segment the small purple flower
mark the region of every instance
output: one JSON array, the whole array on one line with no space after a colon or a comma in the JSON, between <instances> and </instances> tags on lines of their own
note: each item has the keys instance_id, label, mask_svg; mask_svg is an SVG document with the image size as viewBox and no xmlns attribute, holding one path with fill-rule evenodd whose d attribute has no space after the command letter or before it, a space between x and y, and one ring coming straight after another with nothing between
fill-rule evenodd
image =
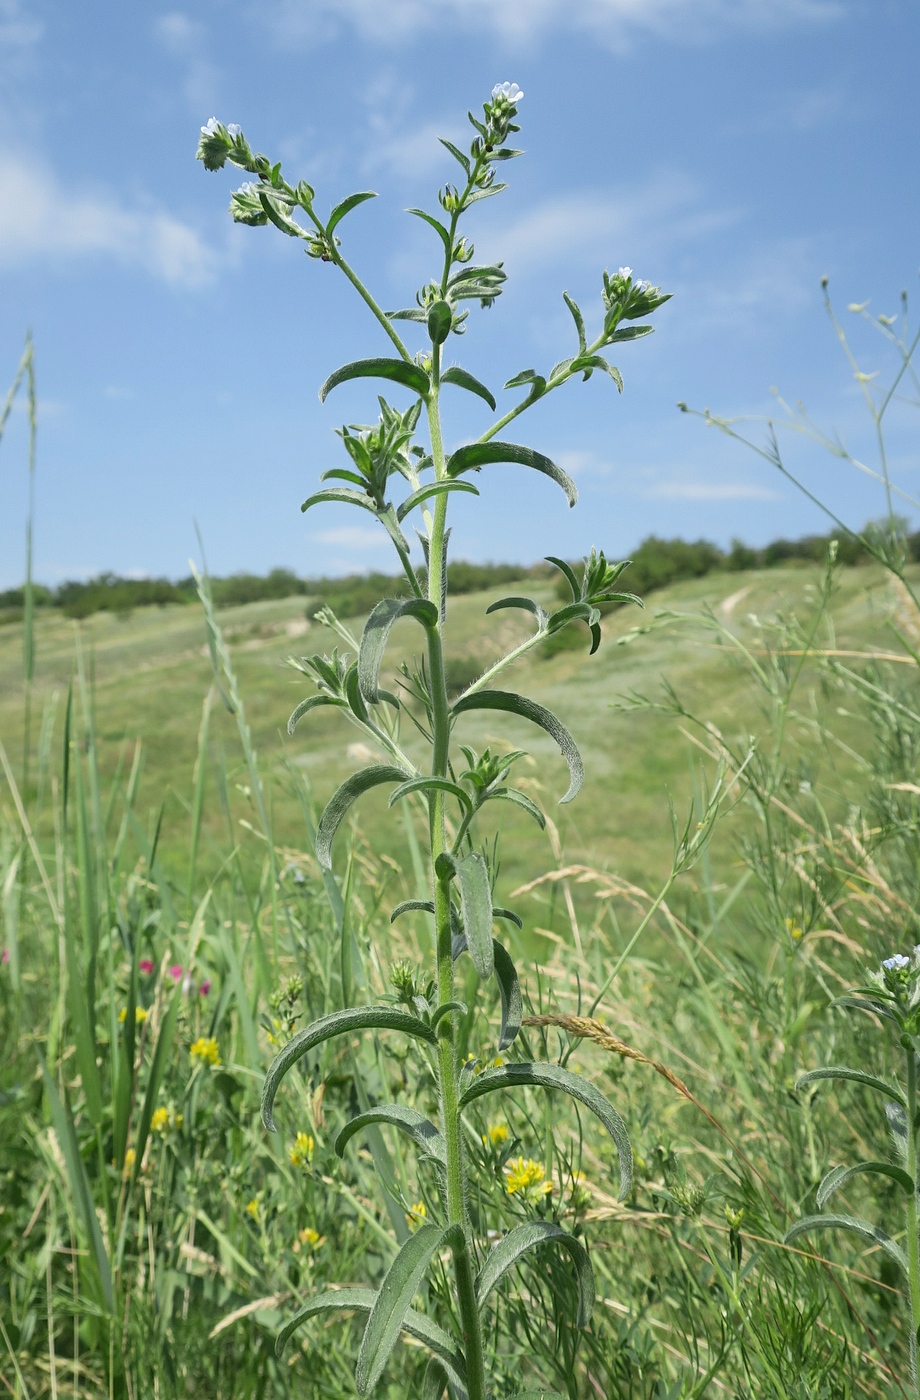
<instances>
[{"instance_id":1,"label":"small purple flower","mask_svg":"<svg viewBox=\"0 0 920 1400\"><path fill-rule=\"evenodd\" d=\"M147 959L142 959L139 964L140 972L146 975L152 974L154 970L154 961Z\"/></svg>"},{"instance_id":2,"label":"small purple flower","mask_svg":"<svg viewBox=\"0 0 920 1400\"><path fill-rule=\"evenodd\" d=\"M173 981L177 983L182 979L184 972L182 965L175 964L169 967L168 974Z\"/></svg>"},{"instance_id":3,"label":"small purple flower","mask_svg":"<svg viewBox=\"0 0 920 1400\"><path fill-rule=\"evenodd\" d=\"M200 984L199 990L199 994L203 997L208 995L211 988L211 984L210 980L206 979Z\"/></svg>"},{"instance_id":4,"label":"small purple flower","mask_svg":"<svg viewBox=\"0 0 920 1400\"><path fill-rule=\"evenodd\" d=\"M7 965L10 960L10 952L8 947L4 947L0 956L0 964Z\"/></svg>"}]
</instances>

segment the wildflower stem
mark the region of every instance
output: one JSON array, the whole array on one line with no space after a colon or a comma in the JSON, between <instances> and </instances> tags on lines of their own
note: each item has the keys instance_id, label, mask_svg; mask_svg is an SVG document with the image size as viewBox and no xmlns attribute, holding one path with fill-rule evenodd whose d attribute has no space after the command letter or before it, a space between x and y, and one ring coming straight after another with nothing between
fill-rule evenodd
<instances>
[{"instance_id":1,"label":"wildflower stem","mask_svg":"<svg viewBox=\"0 0 920 1400\"><path fill-rule=\"evenodd\" d=\"M910 1308L911 1312L910 1349L911 1381L914 1392L920 1396L920 1375L918 1371L917 1344L917 1330L920 1325L920 1237L918 1233L917 1180L917 1056L911 1044L906 1053L907 1081L907 1169L914 1185L907 1198L907 1224L906 1239L908 1259Z\"/></svg>"}]
</instances>

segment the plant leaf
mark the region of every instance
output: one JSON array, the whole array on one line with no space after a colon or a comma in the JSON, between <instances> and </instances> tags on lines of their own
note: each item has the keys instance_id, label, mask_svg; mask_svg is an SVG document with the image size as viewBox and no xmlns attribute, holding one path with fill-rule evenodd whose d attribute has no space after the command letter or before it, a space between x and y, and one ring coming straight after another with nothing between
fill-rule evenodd
<instances>
[{"instance_id":1,"label":"plant leaf","mask_svg":"<svg viewBox=\"0 0 920 1400\"><path fill-rule=\"evenodd\" d=\"M443 344L447 339L451 330L453 314L450 304L442 299L433 303L428 310L427 319L428 332L433 344L438 346Z\"/></svg>"},{"instance_id":2,"label":"plant leaf","mask_svg":"<svg viewBox=\"0 0 920 1400\"><path fill-rule=\"evenodd\" d=\"M824 1080L846 1080L864 1085L886 1096L903 1107L906 1107L906 1100L899 1090L882 1080L858 1070L833 1066L818 1069L808 1072L797 1079L795 1086L796 1090L807 1084Z\"/></svg>"},{"instance_id":3,"label":"plant leaf","mask_svg":"<svg viewBox=\"0 0 920 1400\"><path fill-rule=\"evenodd\" d=\"M570 371L574 373L583 371L585 379L589 378L594 369L602 369L613 379L620 393L623 393L623 382L621 373L615 366L611 366L603 356L597 355L590 356L579 356L572 360L569 366Z\"/></svg>"},{"instance_id":4,"label":"plant leaf","mask_svg":"<svg viewBox=\"0 0 920 1400\"><path fill-rule=\"evenodd\" d=\"M585 355L587 347L585 324L581 311L577 305L567 292L563 291L563 298L575 322L579 343L579 348L580 354Z\"/></svg>"},{"instance_id":5,"label":"plant leaf","mask_svg":"<svg viewBox=\"0 0 920 1400\"><path fill-rule=\"evenodd\" d=\"M360 204L372 198L377 197L375 192L361 192L350 195L334 207L330 215L326 228L327 235L331 236L334 230L343 217Z\"/></svg>"},{"instance_id":6,"label":"plant leaf","mask_svg":"<svg viewBox=\"0 0 920 1400\"><path fill-rule=\"evenodd\" d=\"M390 922L392 923L403 914L409 912L426 912L434 914L434 905L432 901L412 900L408 900L402 902L394 908L390 916Z\"/></svg>"},{"instance_id":7,"label":"plant leaf","mask_svg":"<svg viewBox=\"0 0 920 1400\"><path fill-rule=\"evenodd\" d=\"M821 1210L829 1197L857 1175L870 1174L886 1176L900 1184L909 1196L914 1190L914 1182L906 1171L890 1163L882 1161L868 1161L848 1168L841 1166L834 1168L822 1179L816 1194L816 1203Z\"/></svg>"},{"instance_id":8,"label":"plant leaf","mask_svg":"<svg viewBox=\"0 0 920 1400\"><path fill-rule=\"evenodd\" d=\"M403 770L392 765L373 765L354 774L337 789L324 810L317 827L315 842L315 854L320 867L331 871L331 846L337 830L347 811L357 798L373 787L388 782L405 781L410 775Z\"/></svg>"},{"instance_id":9,"label":"plant leaf","mask_svg":"<svg viewBox=\"0 0 920 1400\"><path fill-rule=\"evenodd\" d=\"M602 1094L586 1079L554 1064L536 1063L517 1063L483 1071L473 1079L460 1098L461 1109L478 1098L491 1092L522 1085L558 1089L568 1094L593 1112L608 1130L618 1149L620 1173L620 1201L628 1195L632 1179L632 1154L625 1123L619 1114Z\"/></svg>"},{"instance_id":10,"label":"plant leaf","mask_svg":"<svg viewBox=\"0 0 920 1400\"><path fill-rule=\"evenodd\" d=\"M464 931L470 956L481 978L485 979L491 976L494 968L494 956L492 932L492 903L488 869L482 855L477 852L471 852L461 860L446 853L438 857L436 868L439 878L444 878L444 871L452 872L459 888Z\"/></svg>"},{"instance_id":11,"label":"plant leaf","mask_svg":"<svg viewBox=\"0 0 920 1400\"><path fill-rule=\"evenodd\" d=\"M361 1029L392 1029L434 1045L438 1042L435 1034L421 1019L401 1009L390 1006L364 1006L337 1011L314 1022L289 1041L274 1059L266 1075L261 1098L261 1115L263 1124L267 1131L274 1132L273 1103L282 1079L291 1067L312 1049L329 1039Z\"/></svg>"},{"instance_id":12,"label":"plant leaf","mask_svg":"<svg viewBox=\"0 0 920 1400\"><path fill-rule=\"evenodd\" d=\"M301 718L313 709L324 706L332 706L340 708L347 708L345 702L339 698L323 694L319 694L307 698L296 706L287 723L287 731L289 735L293 735L297 724Z\"/></svg>"},{"instance_id":13,"label":"plant leaf","mask_svg":"<svg viewBox=\"0 0 920 1400\"><path fill-rule=\"evenodd\" d=\"M356 1288L342 1288L318 1294L305 1305L285 1324L276 1341L276 1354L280 1355L286 1343L296 1328L309 1317L331 1311L351 1310L370 1313L378 1296L375 1290ZM465 1389L465 1366L462 1358L457 1352L449 1335L425 1316L410 1308L403 1319L403 1330L424 1343L444 1365L452 1384Z\"/></svg>"},{"instance_id":14,"label":"plant leaf","mask_svg":"<svg viewBox=\"0 0 920 1400\"><path fill-rule=\"evenodd\" d=\"M536 620L540 631L544 630L547 625L549 618L545 610L538 604L534 600L520 596L510 596L496 601L486 609L486 616L500 609L512 608L524 610L530 612Z\"/></svg>"},{"instance_id":15,"label":"plant leaf","mask_svg":"<svg viewBox=\"0 0 920 1400\"><path fill-rule=\"evenodd\" d=\"M452 384L465 389L483 399L494 412L496 409L496 402L492 394L485 385L465 370L458 367L449 367L441 376L441 384Z\"/></svg>"},{"instance_id":16,"label":"plant leaf","mask_svg":"<svg viewBox=\"0 0 920 1400\"><path fill-rule=\"evenodd\" d=\"M472 810L472 802L470 796L463 788L447 779L429 776L421 776L409 780L398 787L391 795L387 805L391 807L397 802L414 791L445 791L459 800L466 811Z\"/></svg>"},{"instance_id":17,"label":"plant leaf","mask_svg":"<svg viewBox=\"0 0 920 1400\"><path fill-rule=\"evenodd\" d=\"M367 702L373 704L379 703L378 691L379 671L391 628L398 619L404 616L416 618L427 630L436 627L438 622L438 609L428 599L410 598L406 599L386 599L377 604L369 615L362 634L358 658L358 675L361 692Z\"/></svg>"},{"instance_id":18,"label":"plant leaf","mask_svg":"<svg viewBox=\"0 0 920 1400\"><path fill-rule=\"evenodd\" d=\"M327 488L309 497L301 504L301 511L305 512L315 504L328 502L353 504L367 510L377 516L377 508L372 498L362 491L355 491L345 488Z\"/></svg>"},{"instance_id":19,"label":"plant leaf","mask_svg":"<svg viewBox=\"0 0 920 1400\"><path fill-rule=\"evenodd\" d=\"M515 924L519 929L523 929L523 921L515 912L507 909L493 906L493 918L506 920Z\"/></svg>"},{"instance_id":20,"label":"plant leaf","mask_svg":"<svg viewBox=\"0 0 920 1400\"><path fill-rule=\"evenodd\" d=\"M173 994L171 1004L162 1020L150 1066L144 1100L134 1141L135 1159L132 1177L132 1186L136 1182L142 1168L144 1153L157 1100L165 1071L167 1060L174 1047L175 1028L182 999L177 989Z\"/></svg>"},{"instance_id":21,"label":"plant leaf","mask_svg":"<svg viewBox=\"0 0 920 1400\"><path fill-rule=\"evenodd\" d=\"M783 1244L788 1243L802 1234L812 1230L829 1229L839 1229L853 1233L875 1244L891 1257L903 1271L905 1278L909 1278L909 1270L907 1258L904 1252L883 1230L859 1218L841 1215L818 1215L804 1218L793 1225L785 1234Z\"/></svg>"},{"instance_id":22,"label":"plant leaf","mask_svg":"<svg viewBox=\"0 0 920 1400\"><path fill-rule=\"evenodd\" d=\"M563 574L566 578L572 591L574 601L579 601L581 597L581 589L577 579L570 565L563 560L553 556L546 556L546 561L556 566Z\"/></svg>"},{"instance_id":23,"label":"plant leaf","mask_svg":"<svg viewBox=\"0 0 920 1400\"><path fill-rule=\"evenodd\" d=\"M562 488L571 506L576 504L578 494L575 484L567 474L547 457L527 447L493 440L488 442L472 443L458 449L448 459L446 469L449 476L454 477L467 470L478 470L481 466L492 463L509 462L527 466L548 476Z\"/></svg>"},{"instance_id":24,"label":"plant leaf","mask_svg":"<svg viewBox=\"0 0 920 1400\"><path fill-rule=\"evenodd\" d=\"M498 1048L500 1053L509 1048L516 1038L521 1028L523 1008L521 990L515 966L505 947L497 940L493 940L494 971L499 987L502 1010Z\"/></svg>"},{"instance_id":25,"label":"plant leaf","mask_svg":"<svg viewBox=\"0 0 920 1400\"><path fill-rule=\"evenodd\" d=\"M529 720L545 730L557 743L568 765L570 777L569 789L560 800L562 804L572 801L579 791L584 781L584 765L574 740L569 732L549 710L536 702L515 693L492 690L485 690L461 698L451 707L454 716L467 711L479 709L505 711Z\"/></svg>"},{"instance_id":26,"label":"plant leaf","mask_svg":"<svg viewBox=\"0 0 920 1400\"><path fill-rule=\"evenodd\" d=\"M517 789L506 787L500 787L488 793L485 800L502 800L509 801L519 806L524 810L537 822L541 829L545 829L546 819L539 807L525 794Z\"/></svg>"},{"instance_id":27,"label":"plant leaf","mask_svg":"<svg viewBox=\"0 0 920 1400\"><path fill-rule=\"evenodd\" d=\"M356 1387L360 1395L365 1395L375 1387L384 1369L401 1330L412 1300L432 1259L457 1227L446 1228L432 1224L422 1226L405 1241L392 1263L377 1293L367 1322L356 1365L355 1376Z\"/></svg>"},{"instance_id":28,"label":"plant leaf","mask_svg":"<svg viewBox=\"0 0 920 1400\"><path fill-rule=\"evenodd\" d=\"M436 1127L422 1114L413 1108L396 1104L377 1106L350 1120L340 1131L334 1143L334 1150L339 1157L343 1156L347 1142L366 1126L378 1123L386 1123L398 1128L412 1138L425 1154L435 1158L446 1165L446 1145L443 1137Z\"/></svg>"},{"instance_id":29,"label":"plant leaf","mask_svg":"<svg viewBox=\"0 0 920 1400\"><path fill-rule=\"evenodd\" d=\"M471 172L471 167L469 158L464 154L451 142L448 139L439 137L438 140L454 157L466 172L468 177Z\"/></svg>"},{"instance_id":30,"label":"plant leaf","mask_svg":"<svg viewBox=\"0 0 920 1400\"><path fill-rule=\"evenodd\" d=\"M428 223L438 233L445 248L446 255L450 258L451 252L451 247L449 231L437 219L420 209L413 208L406 211Z\"/></svg>"},{"instance_id":31,"label":"plant leaf","mask_svg":"<svg viewBox=\"0 0 920 1400\"><path fill-rule=\"evenodd\" d=\"M617 330L609 339L607 343L612 343L630 341L638 339L653 333L655 328L650 325L634 325L627 327L623 327Z\"/></svg>"},{"instance_id":32,"label":"plant leaf","mask_svg":"<svg viewBox=\"0 0 920 1400\"><path fill-rule=\"evenodd\" d=\"M575 1266L579 1297L577 1323L580 1328L587 1326L593 1310L596 1294L593 1271L586 1249L576 1238L551 1222L531 1221L512 1229L489 1253L476 1281L477 1302L481 1311L489 1295L506 1273L518 1264L524 1254L548 1242L554 1242L569 1251Z\"/></svg>"},{"instance_id":33,"label":"plant leaf","mask_svg":"<svg viewBox=\"0 0 920 1400\"><path fill-rule=\"evenodd\" d=\"M458 491L479 495L478 489L470 483L455 481L442 481L427 484L411 494L397 509L397 517L400 522L416 507L428 499Z\"/></svg>"},{"instance_id":34,"label":"plant leaf","mask_svg":"<svg viewBox=\"0 0 920 1400\"><path fill-rule=\"evenodd\" d=\"M367 377L382 378L405 385L424 398L431 388L427 374L418 366L411 362L392 358L373 358L351 362L333 372L324 383L319 392L320 401L324 401L331 389L348 380Z\"/></svg>"}]
</instances>

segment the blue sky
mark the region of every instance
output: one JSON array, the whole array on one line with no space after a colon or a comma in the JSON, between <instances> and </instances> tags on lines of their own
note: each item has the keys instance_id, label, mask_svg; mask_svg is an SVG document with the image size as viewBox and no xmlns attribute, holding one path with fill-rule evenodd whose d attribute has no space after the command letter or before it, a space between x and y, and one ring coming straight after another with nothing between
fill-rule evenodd
<instances>
[{"instance_id":1,"label":"blue sky","mask_svg":"<svg viewBox=\"0 0 920 1400\"><path fill-rule=\"evenodd\" d=\"M242 124L251 143L315 186L321 211L357 188L381 192L343 225L343 250L385 305L406 305L435 269L436 237L402 210L435 203L436 188L454 173L436 135L466 141L466 108L478 108L497 80L520 83L523 159L507 165L510 190L473 210L468 226L479 256L504 257L509 287L491 311L473 311L467 336L451 342L452 356L495 389L521 368L546 369L573 347L564 287L597 324L601 270L628 264L675 295L656 317L657 333L617 357L627 385L621 398L610 381L570 384L517 424L517 439L551 454L577 477L582 500L571 513L552 484L505 465L481 474L481 498L457 504L454 553L467 558L530 560L549 552L573 557L595 544L621 557L647 533L757 542L823 527L820 516L765 464L675 408L677 400L730 415L770 413L772 385L873 461L860 398L821 306L823 273L869 370L888 364L882 340L845 308L871 298L870 312L895 313L902 287L913 292L920 253L916 79L920 18L913 0L315 0L202 0L183 9L100 0L0 0L0 382L12 380L27 325L34 331L41 408L35 574L50 583L99 571L180 576L197 550L192 520L199 521L213 572L288 566L305 575L392 566L372 521L338 507L299 513L322 469L344 463L334 427L373 416L373 387L344 386L321 407L315 389L341 361L385 351L386 342L342 277L273 230L233 227L226 213L233 173L207 174L194 157L199 125L212 115ZM18 411L0 447L0 587L22 578L26 423ZM792 441L789 458L851 525L882 512L876 486L840 463ZM892 420L892 467L906 492L920 494L916 437L907 405ZM484 428L488 410L458 393L447 408L452 441Z\"/></svg>"}]
</instances>

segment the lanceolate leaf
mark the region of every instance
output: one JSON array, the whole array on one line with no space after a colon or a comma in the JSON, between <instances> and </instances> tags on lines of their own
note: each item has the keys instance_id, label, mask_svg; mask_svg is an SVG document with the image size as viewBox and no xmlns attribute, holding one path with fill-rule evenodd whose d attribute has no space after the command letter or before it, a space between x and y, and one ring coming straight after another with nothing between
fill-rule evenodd
<instances>
[{"instance_id":1,"label":"lanceolate leaf","mask_svg":"<svg viewBox=\"0 0 920 1400\"><path fill-rule=\"evenodd\" d=\"M492 690L485 690L459 699L452 708L453 715L479 709L505 711L529 720L545 730L557 743L568 765L570 777L570 786L559 802L569 803L579 792L584 780L584 766L576 744L570 733L550 711L536 702L515 693Z\"/></svg>"},{"instance_id":2,"label":"lanceolate leaf","mask_svg":"<svg viewBox=\"0 0 920 1400\"><path fill-rule=\"evenodd\" d=\"M434 915L434 905L432 901L409 900L400 903L392 912L390 916L390 922L393 922L403 914L409 912L426 912Z\"/></svg>"},{"instance_id":3,"label":"lanceolate leaf","mask_svg":"<svg viewBox=\"0 0 920 1400\"><path fill-rule=\"evenodd\" d=\"M818 1215L804 1218L796 1223L784 1236L784 1243L788 1243L803 1234L814 1230L831 1229L839 1229L853 1233L871 1242L888 1254L902 1270L905 1278L910 1278L907 1258L904 1252L883 1230L859 1218L841 1215Z\"/></svg>"},{"instance_id":4,"label":"lanceolate leaf","mask_svg":"<svg viewBox=\"0 0 920 1400\"><path fill-rule=\"evenodd\" d=\"M446 1164L446 1147L443 1137L436 1127L422 1114L413 1108L401 1105L380 1105L350 1120L340 1131L335 1141L334 1148L339 1157L343 1156L345 1145L357 1133L367 1126L378 1123L386 1123L398 1128L412 1138L425 1154Z\"/></svg>"},{"instance_id":5,"label":"lanceolate leaf","mask_svg":"<svg viewBox=\"0 0 920 1400\"><path fill-rule=\"evenodd\" d=\"M500 992L502 1012L498 1049L502 1053L512 1045L521 1028L523 1011L521 990L514 963L504 946L497 940L493 940L494 970Z\"/></svg>"},{"instance_id":6,"label":"lanceolate leaf","mask_svg":"<svg viewBox=\"0 0 920 1400\"><path fill-rule=\"evenodd\" d=\"M368 1320L358 1357L355 1374L356 1386L360 1395L365 1395L375 1387L384 1369L404 1323L413 1298L432 1259L457 1227L444 1228L431 1224L421 1226L403 1245L390 1267L375 1298Z\"/></svg>"},{"instance_id":7,"label":"lanceolate leaf","mask_svg":"<svg viewBox=\"0 0 920 1400\"><path fill-rule=\"evenodd\" d=\"M168 1058L173 1053L175 1028L182 1000L177 988L173 994L172 1001L162 1020L149 1072L146 1091L134 1141L135 1159L131 1183L135 1183L142 1169L144 1153Z\"/></svg>"},{"instance_id":8,"label":"lanceolate leaf","mask_svg":"<svg viewBox=\"0 0 920 1400\"><path fill-rule=\"evenodd\" d=\"M423 1021L401 1009L390 1006L366 1006L340 1010L320 1019L304 1029L283 1047L270 1066L263 1087L261 1103L262 1122L267 1131L274 1132L273 1104L280 1083L292 1065L317 1046L334 1037L365 1029L392 1029L434 1045L438 1043L435 1034Z\"/></svg>"},{"instance_id":9,"label":"lanceolate leaf","mask_svg":"<svg viewBox=\"0 0 920 1400\"><path fill-rule=\"evenodd\" d=\"M295 1314L284 1327L277 1338L275 1350L280 1355L289 1338L298 1326L309 1317L335 1311L350 1310L368 1314L372 1309L378 1296L374 1289L344 1288L318 1294ZM465 1389L465 1366L462 1358L457 1352L449 1335L426 1317L411 1308L404 1315L402 1329L428 1347L444 1366L449 1378L454 1385Z\"/></svg>"},{"instance_id":10,"label":"lanceolate leaf","mask_svg":"<svg viewBox=\"0 0 920 1400\"><path fill-rule=\"evenodd\" d=\"M447 461L447 474L452 477L469 470L476 470L487 464L504 462L515 463L532 468L548 476L563 489L571 507L576 504L578 492L575 484L567 474L547 457L529 448L505 442L491 441L483 443L475 443L459 448Z\"/></svg>"},{"instance_id":11,"label":"lanceolate leaf","mask_svg":"<svg viewBox=\"0 0 920 1400\"><path fill-rule=\"evenodd\" d=\"M397 517L400 522L416 507L428 499L458 491L479 495L478 489L470 483L455 481L441 481L431 483L412 493L397 509Z\"/></svg>"},{"instance_id":12,"label":"lanceolate leaf","mask_svg":"<svg viewBox=\"0 0 920 1400\"><path fill-rule=\"evenodd\" d=\"M458 367L449 367L441 376L441 384L452 384L465 389L481 398L495 411L496 407L496 402L492 394L485 385L468 372Z\"/></svg>"},{"instance_id":13,"label":"lanceolate leaf","mask_svg":"<svg viewBox=\"0 0 920 1400\"><path fill-rule=\"evenodd\" d=\"M860 1071L843 1067L826 1067L811 1071L799 1077L795 1086L797 1090L807 1084L824 1080L845 1080L861 1084L882 1094L904 1107L906 1103L904 1097L898 1089L884 1081Z\"/></svg>"},{"instance_id":14,"label":"lanceolate leaf","mask_svg":"<svg viewBox=\"0 0 920 1400\"><path fill-rule=\"evenodd\" d=\"M366 377L386 379L404 385L423 397L428 394L430 387L428 376L420 367L408 361L388 358L374 358L352 362L334 371L323 384L319 392L320 401L324 401L330 391L340 384L349 380Z\"/></svg>"},{"instance_id":15,"label":"lanceolate leaf","mask_svg":"<svg viewBox=\"0 0 920 1400\"><path fill-rule=\"evenodd\" d=\"M373 704L378 702L378 689L379 671L391 628L398 619L405 616L413 617L429 629L438 626L438 611L434 604L425 599L412 598L403 600L395 599L386 599L377 604L370 614L364 628L361 640L358 658L358 675L361 692L367 702Z\"/></svg>"},{"instance_id":16,"label":"lanceolate leaf","mask_svg":"<svg viewBox=\"0 0 920 1400\"><path fill-rule=\"evenodd\" d=\"M439 857L437 869L440 877L443 869L451 869L460 891L462 917L468 950L478 973L484 979L492 975L494 964L491 893L488 870L481 854L473 852L460 860L446 854Z\"/></svg>"},{"instance_id":17,"label":"lanceolate leaf","mask_svg":"<svg viewBox=\"0 0 920 1400\"><path fill-rule=\"evenodd\" d=\"M413 792L443 791L457 798L466 811L471 810L472 804L470 796L463 788L447 779L427 776L420 776L400 785L391 795L388 802L388 806L392 807L396 802Z\"/></svg>"},{"instance_id":18,"label":"lanceolate leaf","mask_svg":"<svg viewBox=\"0 0 920 1400\"><path fill-rule=\"evenodd\" d=\"M541 829L545 829L546 820L544 815L536 804L525 794L517 789L506 787L500 787L490 792L485 800L502 800L509 801L519 806L525 811L537 822Z\"/></svg>"},{"instance_id":19,"label":"lanceolate leaf","mask_svg":"<svg viewBox=\"0 0 920 1400\"><path fill-rule=\"evenodd\" d=\"M614 332L608 343L613 343L630 341L638 339L652 333L655 328L649 325L633 325L635 326L623 327Z\"/></svg>"},{"instance_id":20,"label":"lanceolate leaf","mask_svg":"<svg viewBox=\"0 0 920 1400\"><path fill-rule=\"evenodd\" d=\"M619 1114L602 1094L586 1079L557 1065L538 1063L515 1063L500 1068L485 1070L474 1078L460 1098L461 1109L487 1093L519 1086L529 1086L560 1090L568 1094L593 1112L600 1120L613 1138L618 1151L620 1171L620 1200L625 1199L630 1190L632 1178L632 1154L625 1123Z\"/></svg>"},{"instance_id":21,"label":"lanceolate leaf","mask_svg":"<svg viewBox=\"0 0 920 1400\"><path fill-rule=\"evenodd\" d=\"M354 208L360 204L376 196L375 192L361 192L353 194L342 201L332 210L326 228L326 233L331 236L341 219Z\"/></svg>"},{"instance_id":22,"label":"lanceolate leaf","mask_svg":"<svg viewBox=\"0 0 920 1400\"><path fill-rule=\"evenodd\" d=\"M575 1266L579 1297L577 1325L584 1328L590 1319L596 1295L593 1271L586 1249L576 1238L551 1222L531 1221L514 1228L491 1250L476 1282L477 1304L482 1309L489 1295L507 1272L520 1262L523 1255L545 1243L553 1242L568 1250Z\"/></svg>"},{"instance_id":23,"label":"lanceolate leaf","mask_svg":"<svg viewBox=\"0 0 920 1400\"><path fill-rule=\"evenodd\" d=\"M575 322L579 343L579 350L582 355L586 353L587 346L586 339L585 323L581 311L577 305L567 292L563 292L564 300Z\"/></svg>"},{"instance_id":24,"label":"lanceolate leaf","mask_svg":"<svg viewBox=\"0 0 920 1400\"><path fill-rule=\"evenodd\" d=\"M293 735L297 724L307 713L319 707L326 706L332 706L340 708L347 708L345 702L339 698L324 694L319 694L307 698L298 704L288 720L287 731L289 735Z\"/></svg>"},{"instance_id":25,"label":"lanceolate leaf","mask_svg":"<svg viewBox=\"0 0 920 1400\"><path fill-rule=\"evenodd\" d=\"M546 556L546 561L551 563L557 567L563 574L566 578L572 591L573 601L579 601L581 597L581 590L577 579L570 565L562 559L552 556Z\"/></svg>"},{"instance_id":26,"label":"lanceolate leaf","mask_svg":"<svg viewBox=\"0 0 920 1400\"><path fill-rule=\"evenodd\" d=\"M372 498L362 491L354 491L347 488L328 488L314 494L302 503L301 509L303 513L317 503L343 503L355 505L377 515L377 508Z\"/></svg>"},{"instance_id":27,"label":"lanceolate leaf","mask_svg":"<svg viewBox=\"0 0 920 1400\"><path fill-rule=\"evenodd\" d=\"M412 208L408 210L409 213L420 218L430 225L438 234L441 239L448 257L451 255L451 248L449 231L436 219L422 210Z\"/></svg>"},{"instance_id":28,"label":"lanceolate leaf","mask_svg":"<svg viewBox=\"0 0 920 1400\"><path fill-rule=\"evenodd\" d=\"M914 1183L909 1174L901 1168L885 1161L870 1161L847 1168L842 1166L832 1169L821 1181L816 1194L816 1203L822 1210L826 1202L832 1194L843 1187L856 1176L864 1174L882 1175L896 1181L909 1196L914 1190Z\"/></svg>"},{"instance_id":29,"label":"lanceolate leaf","mask_svg":"<svg viewBox=\"0 0 920 1400\"><path fill-rule=\"evenodd\" d=\"M347 811L359 796L373 787L384 783L405 781L409 776L404 770L390 765L375 765L359 771L344 782L333 795L323 813L317 828L315 842L315 855L321 867L328 870L332 868L331 847L337 830Z\"/></svg>"},{"instance_id":30,"label":"lanceolate leaf","mask_svg":"<svg viewBox=\"0 0 920 1400\"><path fill-rule=\"evenodd\" d=\"M538 604L534 600L520 596L510 596L499 600L490 605L486 610L487 615L499 610L511 608L518 609L530 612L536 620L539 630L543 630L547 625L549 618L545 610Z\"/></svg>"},{"instance_id":31,"label":"lanceolate leaf","mask_svg":"<svg viewBox=\"0 0 920 1400\"><path fill-rule=\"evenodd\" d=\"M430 337L434 345L442 345L447 339L451 330L453 314L451 307L448 302L441 300L436 302L429 308L427 316L427 325Z\"/></svg>"}]
</instances>

